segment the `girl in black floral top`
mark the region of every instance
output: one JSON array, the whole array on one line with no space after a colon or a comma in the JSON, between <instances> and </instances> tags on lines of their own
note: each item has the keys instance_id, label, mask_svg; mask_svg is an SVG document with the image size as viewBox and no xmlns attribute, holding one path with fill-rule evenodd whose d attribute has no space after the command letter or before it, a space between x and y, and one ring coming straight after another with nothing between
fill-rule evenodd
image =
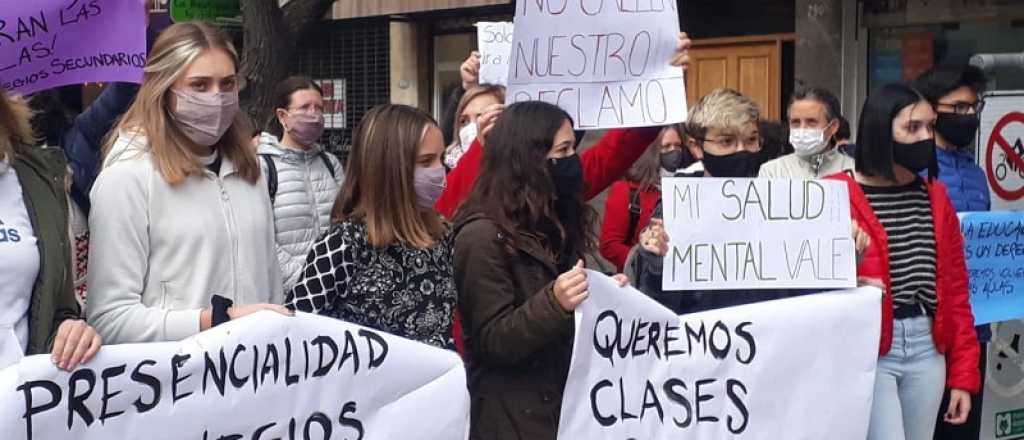
<instances>
[{"instance_id":1,"label":"girl in black floral top","mask_svg":"<svg viewBox=\"0 0 1024 440\"><path fill-rule=\"evenodd\" d=\"M452 320L456 304L456 294L453 281L453 243L450 229L433 210L433 204L444 188L445 174L441 161L444 150L443 139L435 121L422 111L402 105L382 105L371 110L357 127L344 183L333 211L334 223L329 231L314 244L299 282L286 296L286 306L292 309L326 315L446 349L453 349Z\"/></svg>"}]
</instances>

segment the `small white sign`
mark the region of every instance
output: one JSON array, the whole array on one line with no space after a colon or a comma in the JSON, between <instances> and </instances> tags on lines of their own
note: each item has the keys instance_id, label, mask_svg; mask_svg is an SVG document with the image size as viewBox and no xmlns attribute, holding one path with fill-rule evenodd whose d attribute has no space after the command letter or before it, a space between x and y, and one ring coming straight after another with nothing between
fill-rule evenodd
<instances>
[{"instance_id":1,"label":"small white sign","mask_svg":"<svg viewBox=\"0 0 1024 440\"><path fill-rule=\"evenodd\" d=\"M480 84L490 84L507 85L508 80L509 64L513 40L513 22L480 22L476 24L478 35L478 46L481 56L481 64L479 80Z\"/></svg>"},{"instance_id":2,"label":"small white sign","mask_svg":"<svg viewBox=\"0 0 1024 440\"><path fill-rule=\"evenodd\" d=\"M667 178L662 181L663 216L670 241L663 268L663 290L713 290L803 288L839 289L856 287L856 258L851 233L851 221L848 189L843 182L821 180L695 178Z\"/></svg>"}]
</instances>

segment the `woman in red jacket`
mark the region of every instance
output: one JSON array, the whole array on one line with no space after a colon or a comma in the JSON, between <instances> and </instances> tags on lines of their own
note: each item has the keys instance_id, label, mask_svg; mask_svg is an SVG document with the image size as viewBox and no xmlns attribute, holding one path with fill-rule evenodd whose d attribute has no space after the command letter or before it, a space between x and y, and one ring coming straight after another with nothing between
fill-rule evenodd
<instances>
[{"instance_id":1,"label":"woman in red jacket","mask_svg":"<svg viewBox=\"0 0 1024 440\"><path fill-rule=\"evenodd\" d=\"M868 440L915 439L932 439L944 386L951 389L950 403L944 417L948 423L963 424L970 411L970 394L979 391L981 382L977 363L980 349L973 327L973 316L969 305L967 274L959 222L942 183L932 178L922 179L917 174L927 169L935 176L934 127L937 115L932 107L916 90L901 84L889 84L874 92L864 105L858 132L855 173L831 176L848 183L853 218L870 235L872 244L858 267L858 276L880 279L886 288L882 303L882 325L880 350Z\"/></svg>"},{"instance_id":2,"label":"woman in red jacket","mask_svg":"<svg viewBox=\"0 0 1024 440\"><path fill-rule=\"evenodd\" d=\"M606 199L603 223L600 235L600 254L614 264L618 272L622 272L627 257L631 248L637 243L639 234L647 225L660 197L660 181L663 176L670 176L678 169L686 168L694 161L683 147L684 143L682 130L679 125L671 125L663 128L657 142L651 145L644 154L627 172L625 178L613 184Z\"/></svg>"}]
</instances>

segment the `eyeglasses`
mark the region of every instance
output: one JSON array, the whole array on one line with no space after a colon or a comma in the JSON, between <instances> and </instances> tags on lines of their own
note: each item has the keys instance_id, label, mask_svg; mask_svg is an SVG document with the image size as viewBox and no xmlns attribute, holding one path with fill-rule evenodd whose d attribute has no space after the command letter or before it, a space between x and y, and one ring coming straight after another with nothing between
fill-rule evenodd
<instances>
[{"instance_id":1,"label":"eyeglasses","mask_svg":"<svg viewBox=\"0 0 1024 440\"><path fill-rule=\"evenodd\" d=\"M289 112L294 113L313 115L321 115L325 112L323 106L307 105L305 106L293 109L288 109Z\"/></svg>"},{"instance_id":2,"label":"eyeglasses","mask_svg":"<svg viewBox=\"0 0 1024 440\"><path fill-rule=\"evenodd\" d=\"M938 103L939 107L951 108L956 115L978 114L984 109L984 101L977 101L973 103L961 101L951 103Z\"/></svg>"},{"instance_id":3,"label":"eyeglasses","mask_svg":"<svg viewBox=\"0 0 1024 440\"><path fill-rule=\"evenodd\" d=\"M741 138L733 136L724 136L716 139L708 138L702 139L702 142L714 144L725 150L732 152L738 151L741 146L743 150L747 151L756 152L761 150L763 143L762 136L756 135L741 139Z\"/></svg>"}]
</instances>

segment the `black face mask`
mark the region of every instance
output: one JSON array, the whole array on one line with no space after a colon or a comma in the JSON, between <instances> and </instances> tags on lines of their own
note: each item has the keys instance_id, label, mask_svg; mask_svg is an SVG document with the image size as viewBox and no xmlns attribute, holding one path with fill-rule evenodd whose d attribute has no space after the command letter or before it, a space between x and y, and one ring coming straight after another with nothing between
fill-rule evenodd
<instances>
[{"instance_id":1,"label":"black face mask","mask_svg":"<svg viewBox=\"0 0 1024 440\"><path fill-rule=\"evenodd\" d=\"M569 270L580 256L570 250L583 240L582 209L583 187L584 183L582 165L579 156L574 154L568 157L549 160L548 169L554 184L556 197L554 205L556 215L565 233L564 239L556 236L549 237L553 246L557 251L557 265L559 270L563 272Z\"/></svg>"},{"instance_id":2,"label":"black face mask","mask_svg":"<svg viewBox=\"0 0 1024 440\"><path fill-rule=\"evenodd\" d=\"M915 174L929 168L935 162L935 143L933 138L915 142L916 143L906 144L893 141L893 158L896 163L906 168Z\"/></svg>"},{"instance_id":3,"label":"black face mask","mask_svg":"<svg viewBox=\"0 0 1024 440\"><path fill-rule=\"evenodd\" d=\"M660 153L660 167L670 172L674 172L682 166L683 154L682 150L672 150L672 151Z\"/></svg>"},{"instance_id":4,"label":"black face mask","mask_svg":"<svg viewBox=\"0 0 1024 440\"><path fill-rule=\"evenodd\" d=\"M583 186L583 175L582 164L579 156L575 154L564 158L552 159L548 160L548 170L555 186L556 195L560 198L564 196L575 197L581 197Z\"/></svg>"},{"instance_id":5,"label":"black face mask","mask_svg":"<svg viewBox=\"0 0 1024 440\"><path fill-rule=\"evenodd\" d=\"M939 113L936 122L936 131L955 146L961 148L971 144L974 140L980 123L979 119L977 115L960 115L952 113Z\"/></svg>"},{"instance_id":6,"label":"black face mask","mask_svg":"<svg viewBox=\"0 0 1024 440\"><path fill-rule=\"evenodd\" d=\"M705 151L703 157L702 162L706 171L713 177L734 178L740 178L757 177L761 166L766 160L767 156L763 151L757 152L750 152L744 151L726 155L714 155Z\"/></svg>"}]
</instances>

